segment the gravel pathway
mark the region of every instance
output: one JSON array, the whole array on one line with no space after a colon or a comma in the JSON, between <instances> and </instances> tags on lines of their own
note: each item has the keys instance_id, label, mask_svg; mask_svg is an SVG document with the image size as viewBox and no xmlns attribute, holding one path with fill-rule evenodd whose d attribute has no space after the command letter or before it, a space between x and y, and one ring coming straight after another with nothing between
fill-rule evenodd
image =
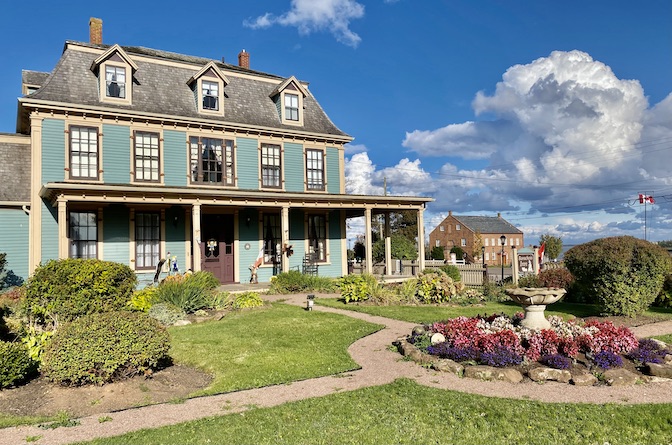
<instances>
[{"instance_id":1,"label":"gravel pathway","mask_svg":"<svg viewBox=\"0 0 672 445\"><path fill-rule=\"evenodd\" d=\"M613 403L627 404L648 403L672 403L672 381L668 380L629 387L582 387L552 382L542 384L514 384L502 382L491 382L459 377L426 369L408 361L403 361L398 353L389 350L388 346L396 339L409 334L414 324L365 314L318 306L314 310L341 314L386 326L383 330L359 340L350 346L349 353L362 369L341 375L312 379L281 385L186 400L183 404L161 404L79 419L81 423L77 426L46 431L33 426L14 427L0 430L0 445L25 444L27 436L41 436L37 445L55 445L118 435L137 430L174 424L216 415L222 415L241 412L253 407L271 407L294 401L388 383L402 377L413 379L420 384L433 387L490 396L543 401L550 403L558 402ZM672 333L672 320L631 329L640 337ZM267 300L284 302L301 306L305 305L305 295L265 296ZM100 424L98 418L108 415L112 420Z\"/></svg>"}]
</instances>

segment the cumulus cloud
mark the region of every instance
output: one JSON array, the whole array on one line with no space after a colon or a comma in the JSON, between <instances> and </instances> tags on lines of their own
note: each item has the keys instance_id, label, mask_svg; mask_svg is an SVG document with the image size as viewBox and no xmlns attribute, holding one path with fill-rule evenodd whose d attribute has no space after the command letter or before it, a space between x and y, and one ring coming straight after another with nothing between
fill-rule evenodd
<instances>
[{"instance_id":1,"label":"cumulus cloud","mask_svg":"<svg viewBox=\"0 0 672 445\"><path fill-rule=\"evenodd\" d=\"M333 34L339 42L356 48L361 40L360 36L350 29L350 21L364 17L364 6L354 0L292 0L290 10L279 16L275 16L270 13L266 13L254 19L245 20L243 25L253 29L263 29L275 25L296 27L301 35L306 35L312 32L327 30Z\"/></svg>"},{"instance_id":2,"label":"cumulus cloud","mask_svg":"<svg viewBox=\"0 0 672 445\"><path fill-rule=\"evenodd\" d=\"M355 154L345 160L346 192L352 194L383 195L387 189L387 195L404 196L426 195L433 190L434 184L430 174L421 168L419 160L411 161L407 159L403 159L395 166L378 170L369 157L367 152L363 151Z\"/></svg>"}]
</instances>

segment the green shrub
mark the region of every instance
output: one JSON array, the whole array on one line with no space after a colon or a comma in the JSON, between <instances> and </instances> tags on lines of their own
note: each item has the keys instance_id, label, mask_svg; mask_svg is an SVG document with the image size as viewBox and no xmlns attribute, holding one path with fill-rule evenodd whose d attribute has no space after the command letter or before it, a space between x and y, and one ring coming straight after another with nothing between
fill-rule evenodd
<instances>
[{"instance_id":1,"label":"green shrub","mask_svg":"<svg viewBox=\"0 0 672 445\"><path fill-rule=\"evenodd\" d=\"M98 313L85 316L64 325L56 331L43 356L41 369L44 376L50 380L64 385L101 384L122 379L146 372L159 366L160 362L167 358L170 344L169 334L157 321L143 313L123 311L110 313Z\"/></svg>"},{"instance_id":2,"label":"green shrub","mask_svg":"<svg viewBox=\"0 0 672 445\"><path fill-rule=\"evenodd\" d=\"M43 353L50 341L55 331L48 331L36 329L34 326L29 326L26 331L25 335L21 339L27 350L30 358L36 363L40 363L43 355Z\"/></svg>"},{"instance_id":3,"label":"green shrub","mask_svg":"<svg viewBox=\"0 0 672 445\"><path fill-rule=\"evenodd\" d=\"M177 321L185 319L187 314L184 310L170 303L165 303L163 302L152 305L147 314L158 321L162 326L173 326Z\"/></svg>"},{"instance_id":4,"label":"green shrub","mask_svg":"<svg viewBox=\"0 0 672 445\"><path fill-rule=\"evenodd\" d=\"M339 278L338 285L342 297L346 303L363 301L368 299L375 293L379 291L380 284L379 284L374 276L370 274L353 274Z\"/></svg>"},{"instance_id":5,"label":"green shrub","mask_svg":"<svg viewBox=\"0 0 672 445\"><path fill-rule=\"evenodd\" d=\"M29 317L39 322L56 325L60 322L73 320L81 316L94 313L113 311L123 309L131 297L137 283L136 275L128 266L117 263L92 259L64 259L60 260L52 260L36 269L26 286L26 310Z\"/></svg>"},{"instance_id":6,"label":"green shrub","mask_svg":"<svg viewBox=\"0 0 672 445\"><path fill-rule=\"evenodd\" d=\"M545 269L539 273L538 278L540 287L551 287L569 289L574 282L574 278L567 268L558 268L556 269Z\"/></svg>"},{"instance_id":7,"label":"green shrub","mask_svg":"<svg viewBox=\"0 0 672 445\"><path fill-rule=\"evenodd\" d=\"M672 260L665 249L655 244L629 236L600 239L574 247L565 253L564 260L566 266L576 280L571 292L578 294L579 301L599 303L605 314L633 316L643 313L661 292L665 277L671 272Z\"/></svg>"},{"instance_id":8,"label":"green shrub","mask_svg":"<svg viewBox=\"0 0 672 445\"><path fill-rule=\"evenodd\" d=\"M540 280L538 275L534 274L530 274L523 277L519 278L518 283L518 287L523 288L534 288L543 287Z\"/></svg>"},{"instance_id":9,"label":"green shrub","mask_svg":"<svg viewBox=\"0 0 672 445\"><path fill-rule=\"evenodd\" d=\"M201 271L191 274L169 276L161 282L157 289L155 302L169 303L178 307L188 313L192 313L197 310L209 307L211 303L214 289L219 286L219 282L212 273L205 271Z\"/></svg>"},{"instance_id":10,"label":"green shrub","mask_svg":"<svg viewBox=\"0 0 672 445\"><path fill-rule=\"evenodd\" d=\"M33 373L35 369L34 363L29 357L27 349L20 343L0 341L0 389L5 388L20 383L30 377Z\"/></svg>"},{"instance_id":11,"label":"green shrub","mask_svg":"<svg viewBox=\"0 0 672 445\"><path fill-rule=\"evenodd\" d=\"M451 300L464 290L463 283L455 281L444 272L440 270L422 272L418 277L416 283L416 295L418 300L424 303L443 303Z\"/></svg>"},{"instance_id":12,"label":"green shrub","mask_svg":"<svg viewBox=\"0 0 672 445\"><path fill-rule=\"evenodd\" d=\"M263 301L257 292L242 292L244 293L233 294L230 296L231 308L235 310L243 309L248 308L259 307L264 305Z\"/></svg>"},{"instance_id":13,"label":"green shrub","mask_svg":"<svg viewBox=\"0 0 672 445\"><path fill-rule=\"evenodd\" d=\"M654 302L655 306L661 307L672 308L672 273L665 278L663 288Z\"/></svg>"},{"instance_id":14,"label":"green shrub","mask_svg":"<svg viewBox=\"0 0 672 445\"><path fill-rule=\"evenodd\" d=\"M132 296L130 301L127 303L127 307L131 309L144 312L148 312L152 305L157 299L157 288L152 286L148 286L143 289L135 291Z\"/></svg>"},{"instance_id":15,"label":"green shrub","mask_svg":"<svg viewBox=\"0 0 672 445\"><path fill-rule=\"evenodd\" d=\"M457 266L450 264L446 264L440 267L440 269L445 273L454 281L461 281L461 276L460 271L457 267Z\"/></svg>"},{"instance_id":16,"label":"green shrub","mask_svg":"<svg viewBox=\"0 0 672 445\"><path fill-rule=\"evenodd\" d=\"M287 272L284 272L277 275L272 279L269 292L273 294L285 294L307 292L333 292L337 290L337 285L335 279L305 274L295 270Z\"/></svg>"}]
</instances>

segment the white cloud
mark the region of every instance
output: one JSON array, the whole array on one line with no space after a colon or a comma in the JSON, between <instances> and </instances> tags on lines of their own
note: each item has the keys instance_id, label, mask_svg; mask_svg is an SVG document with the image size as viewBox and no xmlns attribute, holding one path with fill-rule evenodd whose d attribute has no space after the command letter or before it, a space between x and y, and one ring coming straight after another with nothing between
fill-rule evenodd
<instances>
[{"instance_id":1,"label":"white cloud","mask_svg":"<svg viewBox=\"0 0 672 445\"><path fill-rule=\"evenodd\" d=\"M344 146L346 155L352 155L358 153L365 152L367 151L367 147L363 144L353 144L349 143Z\"/></svg>"},{"instance_id":2,"label":"white cloud","mask_svg":"<svg viewBox=\"0 0 672 445\"><path fill-rule=\"evenodd\" d=\"M301 35L306 35L312 32L327 30L333 34L339 42L356 48L362 39L350 29L350 21L364 17L364 6L354 0L292 0L290 10L279 16L267 13L254 19L244 21L244 25L253 29L260 29L267 28L275 24L296 27Z\"/></svg>"}]
</instances>

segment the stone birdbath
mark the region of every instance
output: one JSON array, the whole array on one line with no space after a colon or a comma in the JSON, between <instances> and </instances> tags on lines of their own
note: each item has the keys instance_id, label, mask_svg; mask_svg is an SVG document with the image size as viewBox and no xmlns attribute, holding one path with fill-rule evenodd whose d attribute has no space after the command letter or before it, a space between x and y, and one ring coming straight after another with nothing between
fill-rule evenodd
<instances>
[{"instance_id":1,"label":"stone birdbath","mask_svg":"<svg viewBox=\"0 0 672 445\"><path fill-rule=\"evenodd\" d=\"M554 303L564 296L566 290L562 288L545 288L518 288L506 289L506 293L510 296L513 301L523 306L525 315L520 324L531 329L551 329L551 324L545 317L544 312L547 305Z\"/></svg>"}]
</instances>

